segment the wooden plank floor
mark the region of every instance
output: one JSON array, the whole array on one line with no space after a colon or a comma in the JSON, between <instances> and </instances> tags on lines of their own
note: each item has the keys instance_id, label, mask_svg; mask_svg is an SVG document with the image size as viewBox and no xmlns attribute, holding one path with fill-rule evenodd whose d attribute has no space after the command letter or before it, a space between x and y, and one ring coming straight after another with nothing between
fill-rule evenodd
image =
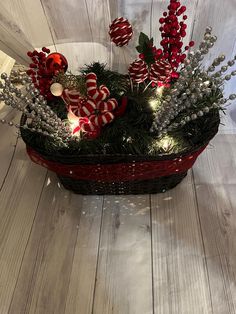
<instances>
[{"instance_id":1,"label":"wooden plank floor","mask_svg":"<svg viewBox=\"0 0 236 314\"><path fill-rule=\"evenodd\" d=\"M232 106L224 120L226 125L199 159L184 181L176 188L163 194L132 196L79 196L63 190L54 174L30 162L26 154L24 144L13 129L0 124L0 314L205 314L236 314L236 143L235 110ZM131 21L135 30L144 32L157 38L156 27L161 13L167 6L168 0L105 0L61 1L59 6L52 0L17 1L2 1L3 9L9 10L33 46L52 45L52 50L56 49L66 55L71 69L75 71L85 63L96 60L107 63L115 69L128 69L126 63L136 58L134 47L138 41L134 40L122 51L108 44L107 25L118 16L125 16ZM228 59L235 56L235 0L223 1L183 0L188 6L189 27L191 38L186 38L186 42L191 39L199 42L206 26L211 25L220 40L215 47L214 56L225 51ZM22 54L22 48L9 33L8 40L14 49L14 58ZM71 40L80 42L70 47ZM233 92L234 80L228 88ZM0 39L0 44L10 53L5 45ZM12 114L9 110L7 114L10 121ZM12 30L10 21L7 26Z\"/></svg>"},{"instance_id":2,"label":"wooden plank floor","mask_svg":"<svg viewBox=\"0 0 236 314\"><path fill-rule=\"evenodd\" d=\"M54 174L30 162L26 155L24 144L13 129L0 125L1 154L0 159L1 186L0 195L0 314L38 313L43 314L91 314L144 314L207 313L228 314L236 313L236 154L236 135L219 134L199 159L184 181L177 188L163 194L132 196L81 196L70 193L61 187Z\"/></svg>"}]
</instances>

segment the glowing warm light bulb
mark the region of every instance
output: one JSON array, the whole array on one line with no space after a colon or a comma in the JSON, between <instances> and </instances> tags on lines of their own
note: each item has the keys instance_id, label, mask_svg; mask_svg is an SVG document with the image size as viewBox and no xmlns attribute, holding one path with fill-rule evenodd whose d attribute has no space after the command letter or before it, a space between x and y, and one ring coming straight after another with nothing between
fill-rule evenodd
<instances>
[{"instance_id":1,"label":"glowing warm light bulb","mask_svg":"<svg viewBox=\"0 0 236 314\"><path fill-rule=\"evenodd\" d=\"M159 96L162 96L164 90L164 86L159 86L161 87L157 87L156 92Z\"/></svg>"},{"instance_id":2,"label":"glowing warm light bulb","mask_svg":"<svg viewBox=\"0 0 236 314\"><path fill-rule=\"evenodd\" d=\"M149 101L149 103L152 109L155 110L156 110L159 103L157 99L153 99Z\"/></svg>"},{"instance_id":3,"label":"glowing warm light bulb","mask_svg":"<svg viewBox=\"0 0 236 314\"><path fill-rule=\"evenodd\" d=\"M162 148L166 151L167 151L170 145L170 143L169 139L164 139L162 144Z\"/></svg>"},{"instance_id":4,"label":"glowing warm light bulb","mask_svg":"<svg viewBox=\"0 0 236 314\"><path fill-rule=\"evenodd\" d=\"M76 129L79 125L79 120L80 118L75 115L71 112L68 112L67 117L70 123L71 132L72 134L77 136L78 137L80 136L80 132L76 132L76 135L75 132Z\"/></svg>"},{"instance_id":5,"label":"glowing warm light bulb","mask_svg":"<svg viewBox=\"0 0 236 314\"><path fill-rule=\"evenodd\" d=\"M176 143L176 139L168 135L166 135L160 140L160 144L159 144L163 150L163 151L167 152L171 150L171 149Z\"/></svg>"},{"instance_id":6,"label":"glowing warm light bulb","mask_svg":"<svg viewBox=\"0 0 236 314\"><path fill-rule=\"evenodd\" d=\"M69 111L67 115L68 121L69 119L72 135L76 135L78 138L81 135L79 131L85 131L84 127L85 125L90 123L89 119L86 117L79 117L74 114L72 113L74 112Z\"/></svg>"}]
</instances>

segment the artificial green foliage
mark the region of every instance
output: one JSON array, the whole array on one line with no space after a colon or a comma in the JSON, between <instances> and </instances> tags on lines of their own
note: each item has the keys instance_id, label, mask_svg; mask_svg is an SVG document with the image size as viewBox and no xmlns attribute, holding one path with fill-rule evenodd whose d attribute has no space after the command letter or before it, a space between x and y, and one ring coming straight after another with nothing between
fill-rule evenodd
<instances>
[{"instance_id":1,"label":"artificial green foliage","mask_svg":"<svg viewBox=\"0 0 236 314\"><path fill-rule=\"evenodd\" d=\"M53 82L56 82L62 84L65 89L73 89L78 90L82 95L86 95L85 77L80 75L75 75L70 72L68 72L65 74L62 72L61 72L56 76L54 77Z\"/></svg>"},{"instance_id":2,"label":"artificial green foliage","mask_svg":"<svg viewBox=\"0 0 236 314\"><path fill-rule=\"evenodd\" d=\"M219 109L213 109L206 115L188 123L183 127L172 131L160 138L156 135L150 133L150 129L153 122L155 111L161 108L161 96L158 95L155 88L149 88L145 89L145 85L141 84L133 89L129 84L128 78L124 75L107 70L103 64L95 63L82 69L82 77L87 73L92 72L96 73L98 80L98 85L105 84L111 92L111 96L116 98L120 104L122 95L125 95L128 99L126 111L124 115L120 117L116 117L111 123L104 126L99 137L95 139L87 139L83 133L80 143L73 140L69 143L68 147L61 147L52 138L22 129L21 132L24 139L31 147L48 154L59 153L69 156L77 154L86 155L116 154L139 155L146 155L150 156L164 154L183 152L203 143L215 129L219 122ZM65 104L59 97L55 97L49 104L61 119L67 119L67 112ZM202 99L202 102L195 105L198 110L210 103L212 103L222 96L221 91L217 90L212 92L210 96ZM173 122L178 122L186 116L190 114L187 109L181 112ZM80 79L81 90L86 81ZM165 90L162 96L165 97ZM167 135L167 141L164 139ZM165 145L162 144L165 140Z\"/></svg>"},{"instance_id":3,"label":"artificial green foliage","mask_svg":"<svg viewBox=\"0 0 236 314\"><path fill-rule=\"evenodd\" d=\"M48 102L49 107L56 113L59 118L63 120L66 119L67 119L67 111L65 109L65 104L63 100L59 97L55 97L54 99Z\"/></svg>"},{"instance_id":4,"label":"artificial green foliage","mask_svg":"<svg viewBox=\"0 0 236 314\"><path fill-rule=\"evenodd\" d=\"M216 132L215 131L217 125L217 128L220 122L219 110L217 109L212 109L208 114L195 120L188 123L178 131L174 131L176 135L180 135L184 140L188 141L189 145L194 147L200 145L205 142L206 137L207 138L211 138L211 135L214 136Z\"/></svg>"}]
</instances>

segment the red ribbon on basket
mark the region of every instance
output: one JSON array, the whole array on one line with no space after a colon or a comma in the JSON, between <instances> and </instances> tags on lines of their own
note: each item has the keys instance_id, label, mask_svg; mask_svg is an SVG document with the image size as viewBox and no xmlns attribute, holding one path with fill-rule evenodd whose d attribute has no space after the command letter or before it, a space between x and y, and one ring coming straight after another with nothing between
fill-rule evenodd
<instances>
[{"instance_id":1,"label":"red ribbon on basket","mask_svg":"<svg viewBox=\"0 0 236 314\"><path fill-rule=\"evenodd\" d=\"M79 180L83 180L105 182L137 181L155 179L160 177L183 173L192 167L197 158L206 147L206 145L193 153L189 154L170 160L146 161L110 164L65 164L53 161L50 161L46 159L30 147L27 146L27 152L32 161L62 176L69 177Z\"/></svg>"}]
</instances>

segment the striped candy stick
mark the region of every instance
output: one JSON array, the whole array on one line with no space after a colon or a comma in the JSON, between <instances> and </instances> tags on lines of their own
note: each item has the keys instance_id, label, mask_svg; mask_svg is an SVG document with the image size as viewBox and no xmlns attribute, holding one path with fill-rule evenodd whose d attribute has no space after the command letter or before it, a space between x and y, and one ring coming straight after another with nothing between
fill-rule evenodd
<instances>
[{"instance_id":1,"label":"striped candy stick","mask_svg":"<svg viewBox=\"0 0 236 314\"><path fill-rule=\"evenodd\" d=\"M103 102L101 101L96 103L93 99L92 101L91 99L87 100L86 104L79 109L79 115L82 117L92 117L90 116L94 115L95 111L98 110L98 116L106 112L113 111L118 105L116 99L112 98L113 99L109 99L107 102ZM109 123L108 121L107 123Z\"/></svg>"},{"instance_id":2,"label":"striped candy stick","mask_svg":"<svg viewBox=\"0 0 236 314\"><path fill-rule=\"evenodd\" d=\"M61 97L62 99L65 103L68 111L73 111L77 116L78 114L78 108L81 104L81 102L83 99L79 91L75 90L64 89L63 85L59 83L55 82L50 87L51 94L57 97Z\"/></svg>"},{"instance_id":3,"label":"striped candy stick","mask_svg":"<svg viewBox=\"0 0 236 314\"><path fill-rule=\"evenodd\" d=\"M65 102L69 105L72 103L78 103L79 99L80 101L81 96L80 92L79 92L76 90L72 90L64 89L61 96Z\"/></svg>"},{"instance_id":4,"label":"striped candy stick","mask_svg":"<svg viewBox=\"0 0 236 314\"><path fill-rule=\"evenodd\" d=\"M79 117L74 114L70 109L67 115L69 121L71 122L73 127L72 134L74 134L81 130L82 129L84 124L87 124L91 122L89 121L88 117Z\"/></svg>"},{"instance_id":5,"label":"striped candy stick","mask_svg":"<svg viewBox=\"0 0 236 314\"><path fill-rule=\"evenodd\" d=\"M100 102L98 105L98 107L99 111L103 112L112 111L117 108L118 104L117 100L114 98L109 99L107 102Z\"/></svg>"},{"instance_id":6,"label":"striped candy stick","mask_svg":"<svg viewBox=\"0 0 236 314\"><path fill-rule=\"evenodd\" d=\"M79 116L84 117L89 116L95 113L96 108L97 110L97 105L96 101L92 99L89 99L84 103L85 104L78 109Z\"/></svg>"},{"instance_id":7,"label":"striped candy stick","mask_svg":"<svg viewBox=\"0 0 236 314\"><path fill-rule=\"evenodd\" d=\"M88 118L86 117L82 117L84 118L78 118L78 124L73 130L72 134L74 134L80 131L80 130L84 130L84 125L89 124L90 124L90 122Z\"/></svg>"},{"instance_id":8,"label":"striped candy stick","mask_svg":"<svg viewBox=\"0 0 236 314\"><path fill-rule=\"evenodd\" d=\"M85 134L85 138L89 138L92 139L96 138L100 135L101 129L101 128L96 126L91 123L89 124L85 124L84 127Z\"/></svg>"},{"instance_id":9,"label":"striped candy stick","mask_svg":"<svg viewBox=\"0 0 236 314\"><path fill-rule=\"evenodd\" d=\"M65 89L62 94L61 97L66 104L67 104L67 109L68 111L72 111L75 115L79 116L79 109L83 103L83 99L81 96L80 92L79 92L76 90L71 90Z\"/></svg>"},{"instance_id":10,"label":"striped candy stick","mask_svg":"<svg viewBox=\"0 0 236 314\"><path fill-rule=\"evenodd\" d=\"M89 117L90 122L96 126L101 127L105 125L106 124L110 123L114 118L114 114L108 111L106 112L105 112L97 116L98 115L93 115Z\"/></svg>"},{"instance_id":11,"label":"striped candy stick","mask_svg":"<svg viewBox=\"0 0 236 314\"><path fill-rule=\"evenodd\" d=\"M96 130L97 128L98 130L98 126L97 126L90 120L94 118L92 117L96 117L96 115L91 115L88 120L89 120L89 123L83 125L82 129L86 132L92 132Z\"/></svg>"},{"instance_id":12,"label":"striped candy stick","mask_svg":"<svg viewBox=\"0 0 236 314\"><path fill-rule=\"evenodd\" d=\"M110 93L107 87L103 85L100 86L100 88L98 88L97 83L97 78L96 74L91 72L86 75L86 81L87 95L93 99L97 101L105 100L108 96L109 98Z\"/></svg>"}]
</instances>

